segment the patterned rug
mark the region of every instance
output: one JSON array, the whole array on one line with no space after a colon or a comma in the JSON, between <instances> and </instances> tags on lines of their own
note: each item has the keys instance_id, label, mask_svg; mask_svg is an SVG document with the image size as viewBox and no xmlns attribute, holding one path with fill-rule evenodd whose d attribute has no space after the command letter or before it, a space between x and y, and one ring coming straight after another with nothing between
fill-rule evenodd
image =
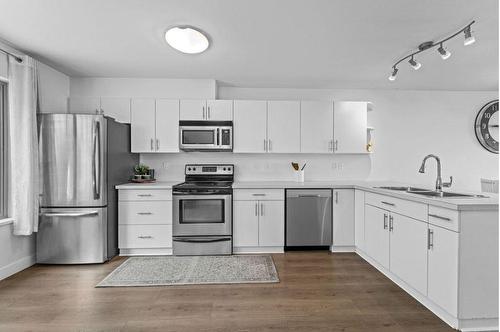
<instances>
[{"instance_id":1,"label":"patterned rug","mask_svg":"<svg viewBox=\"0 0 500 332\"><path fill-rule=\"evenodd\" d=\"M275 283L280 281L271 255L234 255L232 256L168 256L134 257L129 258L106 277L96 287L156 286L179 285L208 284L262 283Z\"/></svg>"}]
</instances>

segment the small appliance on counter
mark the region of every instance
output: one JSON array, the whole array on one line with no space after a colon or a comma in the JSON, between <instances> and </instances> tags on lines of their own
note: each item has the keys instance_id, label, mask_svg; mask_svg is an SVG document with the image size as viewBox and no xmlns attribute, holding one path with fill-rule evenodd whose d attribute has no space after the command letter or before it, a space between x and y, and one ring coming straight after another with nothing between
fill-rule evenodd
<instances>
[{"instance_id":1,"label":"small appliance on counter","mask_svg":"<svg viewBox=\"0 0 500 332\"><path fill-rule=\"evenodd\" d=\"M37 233L37 262L51 264L72 264L103 263L118 254L118 201L115 186L128 180L133 166L139 162L139 156L130 152L130 125L120 123L102 115L76 114L38 114L40 179L41 183L39 229Z\"/></svg>"},{"instance_id":2,"label":"small appliance on counter","mask_svg":"<svg viewBox=\"0 0 500 332\"><path fill-rule=\"evenodd\" d=\"M185 169L185 182L173 186L173 255L232 255L232 186L234 179L234 165L228 164L186 164Z\"/></svg>"},{"instance_id":3,"label":"small appliance on counter","mask_svg":"<svg viewBox=\"0 0 500 332\"><path fill-rule=\"evenodd\" d=\"M179 121L179 146L181 150L188 151L225 151L230 152L233 148L233 121Z\"/></svg>"}]
</instances>

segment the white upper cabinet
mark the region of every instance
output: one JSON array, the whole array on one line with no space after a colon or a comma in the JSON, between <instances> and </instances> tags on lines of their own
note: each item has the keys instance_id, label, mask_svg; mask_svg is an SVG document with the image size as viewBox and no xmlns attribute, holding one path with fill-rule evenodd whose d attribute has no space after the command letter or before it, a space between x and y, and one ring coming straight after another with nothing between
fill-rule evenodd
<instances>
[{"instance_id":1,"label":"white upper cabinet","mask_svg":"<svg viewBox=\"0 0 500 332\"><path fill-rule=\"evenodd\" d=\"M101 108L100 97L70 97L69 100L69 112L77 114L102 114Z\"/></svg>"},{"instance_id":2,"label":"white upper cabinet","mask_svg":"<svg viewBox=\"0 0 500 332\"><path fill-rule=\"evenodd\" d=\"M301 153L333 153L333 102L321 101L301 101Z\"/></svg>"},{"instance_id":3,"label":"white upper cabinet","mask_svg":"<svg viewBox=\"0 0 500 332\"><path fill-rule=\"evenodd\" d=\"M300 101L268 101L268 112L267 117L268 135L268 152L275 153L300 153Z\"/></svg>"},{"instance_id":4,"label":"white upper cabinet","mask_svg":"<svg viewBox=\"0 0 500 332\"><path fill-rule=\"evenodd\" d=\"M233 121L233 100L207 100L207 112L206 114L207 120L214 121Z\"/></svg>"},{"instance_id":5,"label":"white upper cabinet","mask_svg":"<svg viewBox=\"0 0 500 332\"><path fill-rule=\"evenodd\" d=\"M367 112L370 103L366 102L334 102L334 147L335 153L366 153L367 135Z\"/></svg>"},{"instance_id":6,"label":"white upper cabinet","mask_svg":"<svg viewBox=\"0 0 500 332\"><path fill-rule=\"evenodd\" d=\"M156 152L166 153L169 152L179 152L179 100L157 99L156 102L156 119L155 124L156 140L155 144Z\"/></svg>"},{"instance_id":7,"label":"white upper cabinet","mask_svg":"<svg viewBox=\"0 0 500 332\"><path fill-rule=\"evenodd\" d=\"M101 112L105 115L114 118L117 122L126 123L130 123L130 103L132 99L128 98L101 97L100 104Z\"/></svg>"},{"instance_id":8,"label":"white upper cabinet","mask_svg":"<svg viewBox=\"0 0 500 332\"><path fill-rule=\"evenodd\" d=\"M233 152L240 153L265 153L267 150L267 101L247 100L234 100L234 120L233 124L234 130L234 137Z\"/></svg>"},{"instance_id":9,"label":"white upper cabinet","mask_svg":"<svg viewBox=\"0 0 500 332\"><path fill-rule=\"evenodd\" d=\"M207 116L206 100L180 100L180 120L206 120Z\"/></svg>"},{"instance_id":10,"label":"white upper cabinet","mask_svg":"<svg viewBox=\"0 0 500 332\"><path fill-rule=\"evenodd\" d=\"M155 130L156 125L155 124L155 99L131 99L131 152L155 152L155 141L156 137Z\"/></svg>"}]
</instances>

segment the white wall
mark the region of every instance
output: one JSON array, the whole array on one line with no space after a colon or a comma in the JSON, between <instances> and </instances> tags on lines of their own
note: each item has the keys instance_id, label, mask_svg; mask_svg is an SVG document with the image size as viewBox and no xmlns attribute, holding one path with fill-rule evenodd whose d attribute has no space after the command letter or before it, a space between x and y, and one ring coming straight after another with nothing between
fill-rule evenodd
<instances>
[{"instance_id":1,"label":"white wall","mask_svg":"<svg viewBox=\"0 0 500 332\"><path fill-rule=\"evenodd\" d=\"M14 236L12 233L12 224L0 225L0 280L35 263L35 236ZM40 62L39 67L39 78L40 108L41 112L48 112L63 113L67 112L67 99L69 95L69 77ZM2 53L0 53L0 76L7 77L7 57Z\"/></svg>"}]
</instances>

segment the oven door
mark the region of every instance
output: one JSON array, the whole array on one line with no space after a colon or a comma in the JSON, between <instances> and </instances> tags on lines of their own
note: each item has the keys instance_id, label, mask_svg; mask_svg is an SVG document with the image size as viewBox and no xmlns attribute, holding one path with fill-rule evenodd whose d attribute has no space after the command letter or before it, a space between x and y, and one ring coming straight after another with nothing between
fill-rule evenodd
<instances>
[{"instance_id":1,"label":"oven door","mask_svg":"<svg viewBox=\"0 0 500 332\"><path fill-rule=\"evenodd\" d=\"M206 126L181 126L179 129L180 136L179 139L179 146L181 150L203 150L218 149L219 141L220 137L218 135L218 127Z\"/></svg>"},{"instance_id":2,"label":"oven door","mask_svg":"<svg viewBox=\"0 0 500 332\"><path fill-rule=\"evenodd\" d=\"M173 236L201 236L224 235L232 235L232 195L210 195L174 194L173 199Z\"/></svg>"}]
</instances>

